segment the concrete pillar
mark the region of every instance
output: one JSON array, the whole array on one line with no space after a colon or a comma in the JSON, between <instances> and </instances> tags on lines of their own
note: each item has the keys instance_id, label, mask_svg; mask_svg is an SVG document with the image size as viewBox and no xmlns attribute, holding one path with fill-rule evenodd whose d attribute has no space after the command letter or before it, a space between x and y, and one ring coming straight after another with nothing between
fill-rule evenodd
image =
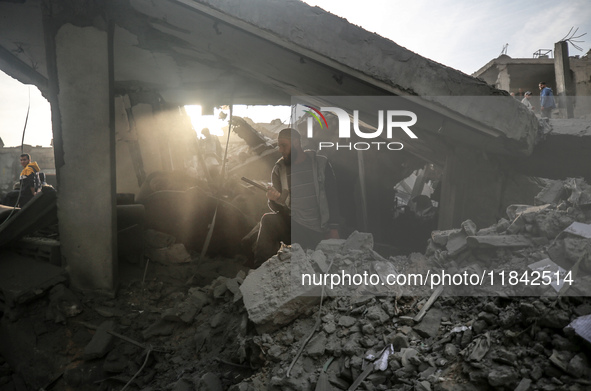
<instances>
[{"instance_id":1,"label":"concrete pillar","mask_svg":"<svg viewBox=\"0 0 591 391\"><path fill-rule=\"evenodd\" d=\"M470 219L476 223L479 228L487 227L497 222L503 214L501 210L504 176L497 164L484 153L465 149L459 147L453 152L448 154L444 168L441 198L439 208L439 229L459 228L463 221Z\"/></svg>"},{"instance_id":2,"label":"concrete pillar","mask_svg":"<svg viewBox=\"0 0 591 391\"><path fill-rule=\"evenodd\" d=\"M572 85L573 87L573 78L571 73L568 52L568 42L564 41L555 43L554 62L557 89L556 93L559 107L561 112L568 118L573 118L573 102L572 98L574 95Z\"/></svg>"},{"instance_id":3,"label":"concrete pillar","mask_svg":"<svg viewBox=\"0 0 591 391\"><path fill-rule=\"evenodd\" d=\"M115 182L115 148L112 79L112 34L95 26L80 27L67 23L56 28L54 40L55 52L54 62L57 92L56 102L59 108L59 117L53 116L54 129L60 132L59 158L56 162L59 178L58 215L62 255L66 261L72 285L79 289L112 293L116 289L117 275Z\"/></svg>"},{"instance_id":4,"label":"concrete pillar","mask_svg":"<svg viewBox=\"0 0 591 391\"><path fill-rule=\"evenodd\" d=\"M496 83L496 88L503 90L510 91L510 80L511 82L510 75L508 70L508 66L505 64L496 65L499 72L497 78L495 85Z\"/></svg>"}]
</instances>

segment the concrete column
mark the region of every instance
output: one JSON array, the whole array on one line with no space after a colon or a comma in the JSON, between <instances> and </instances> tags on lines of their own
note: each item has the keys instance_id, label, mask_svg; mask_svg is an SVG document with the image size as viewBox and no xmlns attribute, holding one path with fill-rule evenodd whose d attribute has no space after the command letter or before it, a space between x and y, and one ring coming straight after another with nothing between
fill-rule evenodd
<instances>
[{"instance_id":1,"label":"concrete column","mask_svg":"<svg viewBox=\"0 0 591 391\"><path fill-rule=\"evenodd\" d=\"M496 163L483 153L460 148L456 148L453 153L448 154L444 168L439 217L439 229L459 228L463 221L470 219L476 223L479 228L487 227L497 222L503 214L501 210L504 176Z\"/></svg>"},{"instance_id":2,"label":"concrete column","mask_svg":"<svg viewBox=\"0 0 591 391\"><path fill-rule=\"evenodd\" d=\"M510 80L511 80L507 65L505 64L496 65L499 72L497 78L496 83L495 83L497 88L503 90L510 91Z\"/></svg>"},{"instance_id":3,"label":"concrete column","mask_svg":"<svg viewBox=\"0 0 591 391\"><path fill-rule=\"evenodd\" d=\"M568 52L568 42L564 41L555 43L554 62L557 89L556 93L559 104L560 111L566 115L566 118L573 118L573 103L572 99L573 95L573 78L571 73Z\"/></svg>"},{"instance_id":4,"label":"concrete column","mask_svg":"<svg viewBox=\"0 0 591 391\"><path fill-rule=\"evenodd\" d=\"M62 255L67 263L72 285L79 289L114 293L117 281L117 271L115 181L115 149L112 83L112 52L110 45L112 35L107 31L93 26L79 27L68 23L60 26L55 33L55 68L57 80L57 100L60 118L53 117L54 126L61 130L60 148L63 160L57 167L59 178L58 213Z\"/></svg>"}]
</instances>

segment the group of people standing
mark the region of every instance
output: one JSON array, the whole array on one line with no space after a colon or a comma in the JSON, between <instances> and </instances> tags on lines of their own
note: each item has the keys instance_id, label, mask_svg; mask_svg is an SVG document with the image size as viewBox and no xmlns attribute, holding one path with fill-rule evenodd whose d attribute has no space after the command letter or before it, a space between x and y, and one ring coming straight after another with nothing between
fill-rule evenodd
<instances>
[{"instance_id":1,"label":"group of people standing","mask_svg":"<svg viewBox=\"0 0 591 391\"><path fill-rule=\"evenodd\" d=\"M547 86L546 82L539 82L540 98L540 113L543 118L551 118L551 114L553 109L557 107L554 98L553 93L551 88ZM517 93L511 93L516 99L520 99L523 104L531 110L535 112L535 108L532 104L530 100L531 100L532 93L530 91L524 92L520 87Z\"/></svg>"}]
</instances>

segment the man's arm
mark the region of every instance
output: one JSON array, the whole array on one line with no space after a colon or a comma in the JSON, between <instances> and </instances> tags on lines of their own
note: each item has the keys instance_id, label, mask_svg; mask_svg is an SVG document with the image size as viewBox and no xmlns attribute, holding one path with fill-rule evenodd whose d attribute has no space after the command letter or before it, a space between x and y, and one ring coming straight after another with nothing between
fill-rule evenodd
<instances>
[{"instance_id":1,"label":"man's arm","mask_svg":"<svg viewBox=\"0 0 591 391\"><path fill-rule=\"evenodd\" d=\"M282 186L278 169L277 165L273 167L272 176L272 187L269 187L267 193L268 202L268 206L274 211L279 213L283 213L290 214L286 206L282 205L278 202L280 199L282 194L281 193Z\"/></svg>"}]
</instances>

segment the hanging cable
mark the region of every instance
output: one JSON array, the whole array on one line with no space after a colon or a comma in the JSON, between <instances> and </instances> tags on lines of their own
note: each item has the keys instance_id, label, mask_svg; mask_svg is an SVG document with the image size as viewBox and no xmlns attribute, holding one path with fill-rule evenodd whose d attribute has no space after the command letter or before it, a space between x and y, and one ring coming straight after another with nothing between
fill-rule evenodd
<instances>
[{"instance_id":1,"label":"hanging cable","mask_svg":"<svg viewBox=\"0 0 591 391\"><path fill-rule=\"evenodd\" d=\"M23 129L22 133L21 146L21 154L25 153L24 152L24 141L30 110L31 101L30 96L30 84L28 90L28 103L27 112ZM16 202L7 218L0 224L0 228L4 226L9 220L13 214L19 204L22 192L23 181L19 174L19 193Z\"/></svg>"}]
</instances>

